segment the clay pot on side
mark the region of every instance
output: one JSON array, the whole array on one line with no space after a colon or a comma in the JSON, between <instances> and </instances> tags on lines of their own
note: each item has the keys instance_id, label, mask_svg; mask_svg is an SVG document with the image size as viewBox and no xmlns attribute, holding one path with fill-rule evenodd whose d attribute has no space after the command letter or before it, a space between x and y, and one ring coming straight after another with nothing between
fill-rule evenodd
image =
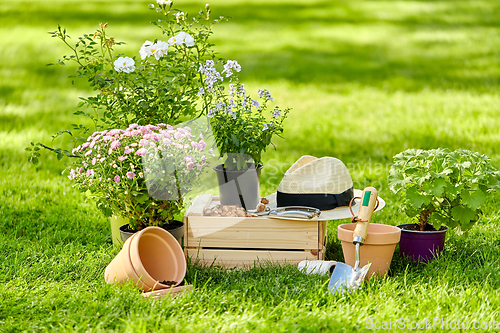
<instances>
[{"instance_id":1,"label":"clay pot on side","mask_svg":"<svg viewBox=\"0 0 500 333\"><path fill-rule=\"evenodd\" d=\"M168 224L161 227L166 230L174 236L181 245L183 244L183 240L185 225L182 221L173 220ZM128 224L124 224L119 227L119 231L121 239L124 242L134 234L135 232L130 229Z\"/></svg>"},{"instance_id":2,"label":"clay pot on side","mask_svg":"<svg viewBox=\"0 0 500 333\"><path fill-rule=\"evenodd\" d=\"M105 273L105 282L112 284L124 283L127 281L131 281L135 283L144 291L149 291L163 289L180 284L184 278L187 266L183 251L179 243L170 233L159 227L148 227L132 235L125 243L122 249L106 268Z\"/></svg>"},{"instance_id":3,"label":"clay pot on side","mask_svg":"<svg viewBox=\"0 0 500 333\"><path fill-rule=\"evenodd\" d=\"M224 168L222 164L215 166L214 169L216 171L219 187L219 194L221 205L238 205L248 210L255 210L259 202L260 204L260 176L263 165L258 164L257 169L253 163L248 163L249 169L244 171L230 171Z\"/></svg>"},{"instance_id":4,"label":"clay pot on side","mask_svg":"<svg viewBox=\"0 0 500 333\"><path fill-rule=\"evenodd\" d=\"M401 229L395 226L380 224L375 224L371 223L368 227L368 233L364 244L360 248L360 268L371 262L372 264L366 276L367 279L373 276L385 276L388 272L395 248L400 239L401 233ZM347 264L354 267L355 263L355 245L352 243L353 239L353 232L356 226L356 223L343 224L338 226L338 237L341 241L345 262Z\"/></svg>"},{"instance_id":5,"label":"clay pot on side","mask_svg":"<svg viewBox=\"0 0 500 333\"><path fill-rule=\"evenodd\" d=\"M444 248L445 238L448 228L445 226L443 230L433 231L405 230L405 227L413 226L417 224L403 224L398 226L401 230L401 239L399 247L401 255L409 258L415 262L421 262L426 263L432 260L436 256L440 255Z\"/></svg>"}]
</instances>

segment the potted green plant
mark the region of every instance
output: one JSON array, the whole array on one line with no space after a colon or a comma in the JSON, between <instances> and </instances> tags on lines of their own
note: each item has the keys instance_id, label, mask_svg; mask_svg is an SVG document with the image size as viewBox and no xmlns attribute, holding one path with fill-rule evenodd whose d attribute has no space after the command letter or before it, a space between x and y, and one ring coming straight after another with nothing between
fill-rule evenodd
<instances>
[{"instance_id":1,"label":"potted green plant","mask_svg":"<svg viewBox=\"0 0 500 333\"><path fill-rule=\"evenodd\" d=\"M428 261L441 252L444 246L445 234L448 228L457 229L465 233L479 220L482 213L482 206L488 194L499 187L500 174L492 165L488 157L479 153L460 149L453 151L443 148L429 150L409 149L395 155L388 180L390 188L394 193L401 193L403 197L403 207L406 214L418 223L412 224L404 224L399 226L402 230L400 245L401 253L418 261Z\"/></svg>"},{"instance_id":2,"label":"potted green plant","mask_svg":"<svg viewBox=\"0 0 500 333\"><path fill-rule=\"evenodd\" d=\"M254 210L259 202L259 182L262 166L262 154L266 149L275 135L280 136L283 131L283 122L286 118L290 109L281 109L277 106L271 107L273 99L268 89L258 90L256 99L252 98L247 92L244 84L240 83L237 73L241 71L241 67L237 61L231 60L224 63L221 73L216 68L216 63L208 59L199 69L203 79L203 85L199 92L203 99L203 107L210 121L220 155L223 159L223 163L214 167L218 177L220 198L222 205L240 205L249 210ZM227 85L223 82L227 78Z\"/></svg>"},{"instance_id":3,"label":"potted green plant","mask_svg":"<svg viewBox=\"0 0 500 333\"><path fill-rule=\"evenodd\" d=\"M168 230L179 239L182 235L183 223L174 219L183 208L184 195L196 185L202 172L206 169L211 153L202 138L193 136L189 127L175 128L169 125L160 124L156 126L131 124L126 130L116 129L94 132L86 141L71 152L79 158L71 165L68 178L72 180L77 188L86 194L88 198L95 200L97 208L107 216L113 215L124 218L128 223L121 227L122 231L136 232L148 226L159 226Z\"/></svg>"}]
</instances>

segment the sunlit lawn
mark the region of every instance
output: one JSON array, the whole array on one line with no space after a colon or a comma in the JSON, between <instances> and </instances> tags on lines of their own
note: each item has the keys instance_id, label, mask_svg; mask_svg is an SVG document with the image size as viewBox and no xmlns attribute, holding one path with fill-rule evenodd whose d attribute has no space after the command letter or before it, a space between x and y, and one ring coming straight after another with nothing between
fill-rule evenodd
<instances>
[{"instance_id":1,"label":"sunlit lawn","mask_svg":"<svg viewBox=\"0 0 500 333\"><path fill-rule=\"evenodd\" d=\"M51 144L51 134L86 120L74 116L79 97L92 94L84 81L71 85L72 66L48 66L68 51L47 33L62 24L73 38L94 31L99 22L109 22L109 33L126 44L119 51L134 56L144 41L162 37L156 28L147 23L157 17L147 7L148 1L3 1L0 7L0 331L180 331L184 332L213 331L368 331L367 321L400 320L500 321L499 225L498 193L489 198L484 217L467 238L449 231L444 255L425 267L408 264L396 252L388 279L372 280L355 294L334 298L326 288L326 278L304 276L293 266L269 266L240 271L190 267L185 281L195 286L194 292L163 302L143 300L131 285L121 290L104 284L103 270L119 250L111 245L109 222L60 174L69 162L45 153L38 168L28 165L24 149L32 140ZM225 15L233 18L215 27L214 42L222 57L237 60L243 66L242 77L249 89L268 88L279 105L293 107L285 126L284 140L278 139L265 155L261 194L273 193L286 169L302 155L340 157L349 168L356 187L376 186L389 205L374 217L374 222L396 225L407 221L398 204L400 199L388 190L386 178L393 155L407 148L463 148L485 153L500 168L500 119L498 115L499 95L500 3L496 1L212 1L213 18ZM330 222L328 259L343 260L335 224ZM175 7L191 13L205 6L205 2L175 0ZM68 139L58 139L54 146L72 147Z\"/></svg>"}]
</instances>

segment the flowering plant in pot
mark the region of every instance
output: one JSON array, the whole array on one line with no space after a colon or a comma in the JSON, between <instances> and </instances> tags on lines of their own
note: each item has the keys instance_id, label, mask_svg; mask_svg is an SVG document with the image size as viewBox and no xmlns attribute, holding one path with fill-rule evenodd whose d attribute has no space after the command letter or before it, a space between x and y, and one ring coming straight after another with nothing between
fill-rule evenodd
<instances>
[{"instance_id":1,"label":"flowering plant in pot","mask_svg":"<svg viewBox=\"0 0 500 333\"><path fill-rule=\"evenodd\" d=\"M283 131L283 123L289 112L289 108L281 109L277 106L271 107L274 99L268 89L259 89L255 99L248 94L244 85L240 81L237 73L241 71L241 67L236 60L230 60L224 63L221 73L216 68L216 63L210 59L198 68L203 78L203 86L198 90L203 99L203 108L209 118L220 155L223 159L223 163L215 167L218 178L221 203L227 205L240 205L247 209L255 209L260 196L259 189L260 170L262 169L262 154L270 143L274 135L280 136Z\"/></svg>"},{"instance_id":2,"label":"flowering plant in pot","mask_svg":"<svg viewBox=\"0 0 500 333\"><path fill-rule=\"evenodd\" d=\"M201 174L208 165L207 157L211 154L202 138L193 136L189 127L175 129L169 125L160 124L156 126L131 124L126 130L115 129L96 132L89 136L86 142L74 149L71 153L80 157L71 165L68 178L74 181L76 187L96 202L97 208L107 216L115 215L128 219L128 225L132 231L137 231L149 226L158 226L167 227L183 207L183 195L195 186Z\"/></svg>"},{"instance_id":3,"label":"flowering plant in pot","mask_svg":"<svg viewBox=\"0 0 500 333\"><path fill-rule=\"evenodd\" d=\"M391 190L395 193L400 193L404 196L403 207L407 215L419 223L412 225L402 225L402 239L399 247L404 251L406 246L411 250L411 244L406 244L404 239L409 238L407 230L414 230L413 234L420 232L426 232L432 237L440 241L436 243L422 241L422 245L434 246L434 251L440 252L444 245L444 232L449 228L454 228L466 233L480 218L482 211L482 207L488 193L499 188L500 184L500 174L491 163L489 158L476 152L460 149L453 151L443 148L429 150L409 149L394 156L394 162L391 168L388 180ZM426 261L432 259L432 253L427 249L415 249L414 259L418 261L419 256Z\"/></svg>"},{"instance_id":4,"label":"flowering plant in pot","mask_svg":"<svg viewBox=\"0 0 500 333\"><path fill-rule=\"evenodd\" d=\"M200 64L204 64L206 60L217 60L210 38L214 24L227 20L222 16L212 20L210 16L210 9L208 5L193 16L172 7L172 1L157 0L157 4L151 4L150 8L159 13L159 18L151 23L159 28L159 34L150 36L137 51L136 55L119 53L116 49L123 43L108 35L108 23L99 23L99 28L94 32L81 36L73 42L66 30L60 26L51 35L61 41L69 48L70 54L57 61L59 64L76 63L78 67L72 80L85 79L97 94L87 97L81 97L75 115L90 118L83 124L74 124L72 129L58 131L52 138L65 134L70 134L75 146L92 131L87 127L90 122L97 131L115 128L125 128L133 122L140 125L166 123L173 125L201 116L205 111L200 109L200 100L199 89L205 85L199 70ZM54 151L60 160L65 156L73 157L69 149L51 147L39 142L26 149L31 153L28 161L37 164L41 148Z\"/></svg>"}]
</instances>

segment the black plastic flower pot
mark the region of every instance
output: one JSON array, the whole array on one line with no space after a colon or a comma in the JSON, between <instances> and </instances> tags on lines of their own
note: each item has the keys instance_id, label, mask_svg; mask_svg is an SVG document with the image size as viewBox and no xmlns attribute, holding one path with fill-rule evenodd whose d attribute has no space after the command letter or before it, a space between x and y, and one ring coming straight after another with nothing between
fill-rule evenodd
<instances>
[{"instance_id":1,"label":"black plastic flower pot","mask_svg":"<svg viewBox=\"0 0 500 333\"><path fill-rule=\"evenodd\" d=\"M248 163L248 170L238 171L231 171L226 169L223 164L218 165L213 168L216 172L219 186L219 194L221 205L237 205L241 206L247 210L255 210L260 200L260 176L263 165L258 164L257 169L253 163Z\"/></svg>"}]
</instances>

